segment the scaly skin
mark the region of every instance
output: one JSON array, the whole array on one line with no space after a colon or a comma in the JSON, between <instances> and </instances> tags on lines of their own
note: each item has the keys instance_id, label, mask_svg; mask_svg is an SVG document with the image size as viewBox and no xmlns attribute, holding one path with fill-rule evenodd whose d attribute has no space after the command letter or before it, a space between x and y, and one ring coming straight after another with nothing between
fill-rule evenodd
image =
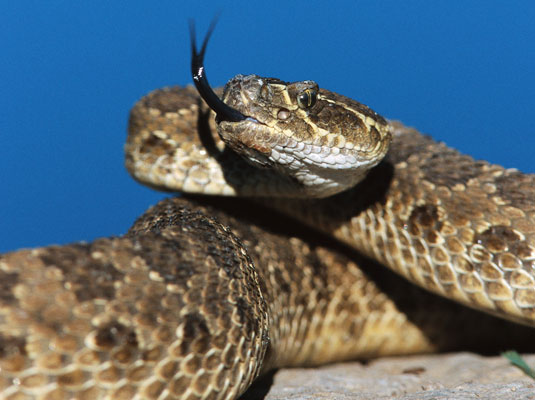
<instances>
[{"instance_id":1,"label":"scaly skin","mask_svg":"<svg viewBox=\"0 0 535 400\"><path fill-rule=\"evenodd\" d=\"M341 360L462 348L484 348L489 345L532 349L532 331L472 311L423 292L321 236L312 238L310 229L299 228L294 221L243 200L216 198L164 200L139 219L126 236L87 243L12 252L0 257L0 398L178 398L237 398L261 372L277 367L316 364ZM267 201L311 225L358 247L422 285L474 306L533 326L531 263L533 259L533 177L475 161L400 125L393 125L394 138L388 158L354 189L328 199L310 201L285 199ZM219 186L226 195L242 191L238 183L249 178L280 191L291 183L266 170L251 178L252 168L223 148L208 127L212 124L197 115L199 100L189 88L154 92L134 107L127 146L127 165L137 179L171 190L177 181L184 182L184 189L200 189L212 194ZM215 165L232 166L228 172Z\"/></svg>"}]
</instances>

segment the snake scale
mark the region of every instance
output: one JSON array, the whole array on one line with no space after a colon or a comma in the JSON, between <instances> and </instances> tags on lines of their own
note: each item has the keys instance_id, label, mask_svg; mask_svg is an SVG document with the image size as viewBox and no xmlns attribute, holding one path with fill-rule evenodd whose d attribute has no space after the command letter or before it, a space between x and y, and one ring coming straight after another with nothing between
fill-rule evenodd
<instances>
[{"instance_id":1,"label":"snake scale","mask_svg":"<svg viewBox=\"0 0 535 400\"><path fill-rule=\"evenodd\" d=\"M164 200L147 211L124 236L68 245L16 251L0 257L0 399L143 399L229 399L239 397L262 372L285 366L313 365L342 360L443 350L529 344L533 330L478 312L422 291L372 262L376 260L415 284L457 302L527 326L535 326L535 177L470 158L399 123L389 122L362 104L319 88L312 80L289 84L280 80L238 75L227 84L220 101L208 86L202 62L209 33L199 53L193 45L193 76L200 94L217 114L216 118L192 86L156 90L139 101L132 110L126 149L126 166L136 179L158 189L225 196L202 197L193 194ZM256 200L227 197L236 195L257 196ZM250 157L247 162L235 153ZM356 172L347 165L358 164Z\"/></svg>"}]
</instances>

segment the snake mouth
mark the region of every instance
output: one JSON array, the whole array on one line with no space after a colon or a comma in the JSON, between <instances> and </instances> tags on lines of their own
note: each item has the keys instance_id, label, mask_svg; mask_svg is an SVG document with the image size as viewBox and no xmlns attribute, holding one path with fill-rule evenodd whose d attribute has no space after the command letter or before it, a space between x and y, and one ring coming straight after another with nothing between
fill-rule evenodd
<instances>
[{"instance_id":1,"label":"snake mouth","mask_svg":"<svg viewBox=\"0 0 535 400\"><path fill-rule=\"evenodd\" d=\"M248 119L255 120L244 115L236 109L230 107L221 100L215 93L210 86L207 79L204 64L204 57L208 41L214 29L217 22L217 17L211 23L202 44L200 52L197 50L194 20L189 21L191 44L192 54L191 67L192 77L195 85L200 95L207 104L216 114L217 121L241 122Z\"/></svg>"}]
</instances>

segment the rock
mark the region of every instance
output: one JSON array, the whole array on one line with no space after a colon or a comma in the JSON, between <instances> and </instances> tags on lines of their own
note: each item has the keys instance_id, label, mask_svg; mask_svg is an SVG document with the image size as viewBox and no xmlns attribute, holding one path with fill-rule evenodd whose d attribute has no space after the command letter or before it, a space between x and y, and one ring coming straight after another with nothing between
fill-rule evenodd
<instances>
[{"instance_id":1,"label":"rock","mask_svg":"<svg viewBox=\"0 0 535 400\"><path fill-rule=\"evenodd\" d=\"M275 400L290 399L294 400L309 399L434 399L485 399L489 398L510 399L535 399L535 380L527 376L519 369L511 365L508 360L502 357L485 357L471 353L464 352L439 355L426 355L378 359L365 364L357 362L336 364L317 368L305 369L284 369L266 377L256 384L244 395L243 399L250 400L256 399ZM535 355L523 357L530 366L535 366Z\"/></svg>"}]
</instances>

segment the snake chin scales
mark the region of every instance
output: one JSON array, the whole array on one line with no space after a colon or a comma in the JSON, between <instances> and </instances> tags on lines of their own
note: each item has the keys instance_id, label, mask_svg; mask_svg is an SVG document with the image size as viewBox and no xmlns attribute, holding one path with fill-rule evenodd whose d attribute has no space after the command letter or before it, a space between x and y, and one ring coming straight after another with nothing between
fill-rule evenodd
<instances>
[{"instance_id":1,"label":"snake chin scales","mask_svg":"<svg viewBox=\"0 0 535 400\"><path fill-rule=\"evenodd\" d=\"M219 135L227 145L257 167L270 168L295 182L294 188L280 195L291 197L326 197L353 187L365 177L369 170L384 158L391 142L391 136L387 122L371 109L355 101L322 89L313 80L290 83L273 78L263 78L256 75L237 75L227 83L224 89L222 99L227 105L243 114L247 119L238 122L220 121L217 128Z\"/></svg>"}]
</instances>

